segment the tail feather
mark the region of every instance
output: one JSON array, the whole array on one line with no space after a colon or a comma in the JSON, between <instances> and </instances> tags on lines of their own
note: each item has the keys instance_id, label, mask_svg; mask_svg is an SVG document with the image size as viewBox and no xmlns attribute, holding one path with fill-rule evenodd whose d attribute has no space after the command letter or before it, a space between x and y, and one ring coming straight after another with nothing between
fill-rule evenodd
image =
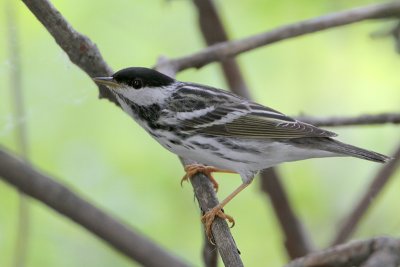
<instances>
[{"instance_id":1,"label":"tail feather","mask_svg":"<svg viewBox=\"0 0 400 267\"><path fill-rule=\"evenodd\" d=\"M329 137L320 137L314 138L297 138L291 139L288 141L297 146L305 147L308 149L312 149L326 151L334 153L335 156L350 156L358 158L376 162L383 163L389 162L392 158L379 153L360 148L352 145L346 144L336 140Z\"/></svg>"},{"instance_id":2,"label":"tail feather","mask_svg":"<svg viewBox=\"0 0 400 267\"><path fill-rule=\"evenodd\" d=\"M375 162L384 163L389 162L392 158L382 154L372 151L357 147L352 145L346 144L336 140L329 138L327 138L327 143L326 141L327 148L326 150L333 152L350 156Z\"/></svg>"}]
</instances>

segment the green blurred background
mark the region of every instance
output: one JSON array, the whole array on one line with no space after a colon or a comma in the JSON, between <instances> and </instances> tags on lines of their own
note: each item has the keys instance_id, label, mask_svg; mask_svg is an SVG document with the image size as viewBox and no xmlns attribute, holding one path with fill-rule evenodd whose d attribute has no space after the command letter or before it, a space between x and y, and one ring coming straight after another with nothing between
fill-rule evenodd
<instances>
[{"instance_id":1,"label":"green blurred background","mask_svg":"<svg viewBox=\"0 0 400 267\"><path fill-rule=\"evenodd\" d=\"M27 115L23 120L28 126L30 159L35 166L58 179L89 200L196 266L201 266L202 235L198 208L190 185L178 186L183 170L177 158L160 146L124 113L106 100L98 100L98 89L85 73L72 64L50 35L21 2L0 0L3 11L6 4L12 2L17 12L22 62L23 82ZM386 21L370 21L293 39L249 52L238 57L252 94L257 101L291 115L305 114L318 116L339 115L347 116L400 110L400 57L395 52L391 38L373 40L369 37L372 32L389 29L394 24ZM171 57L183 56L201 49L204 45L197 24L197 14L191 1L137 0L93 1L69 1L53 0L54 4L76 29L90 37L97 45L108 63L115 70L130 66L153 66L160 55ZM356 159L316 159L282 165L279 169L294 206L318 247L326 246L337 229L339 220L347 213L376 172L378 164ZM27 266L135 266L132 262L74 223L33 199L31 205L31 228ZM232 230L246 266L279 266L287 262L280 229L266 196L260 193L258 179L226 208L227 213L235 217L237 224ZM339 10L381 1L313 0L281 1L263 0L237 1L217 0L230 37L240 38L285 24ZM400 177L396 174L365 218L355 234L356 239L378 235L400 235L400 217L398 212ZM16 152L15 130L9 86L9 72L13 68L7 48L6 21L3 13L0 17L0 145ZM399 144L399 129L394 125L333 128L343 141L388 154ZM16 236L18 197L16 190L0 180L0 266L11 266ZM198 70L189 70L178 74L177 79L226 88L217 63ZM220 185L219 197L225 196L242 182L237 175L217 175Z\"/></svg>"}]
</instances>

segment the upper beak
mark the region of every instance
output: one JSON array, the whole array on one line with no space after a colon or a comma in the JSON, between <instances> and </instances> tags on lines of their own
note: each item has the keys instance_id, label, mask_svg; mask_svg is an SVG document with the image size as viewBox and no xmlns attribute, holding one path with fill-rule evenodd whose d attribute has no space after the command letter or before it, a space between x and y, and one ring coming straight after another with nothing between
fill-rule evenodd
<instances>
[{"instance_id":1,"label":"upper beak","mask_svg":"<svg viewBox=\"0 0 400 267\"><path fill-rule=\"evenodd\" d=\"M118 86L118 84L114 79L113 77L96 77L92 78L95 83L108 86L109 87L114 87Z\"/></svg>"}]
</instances>

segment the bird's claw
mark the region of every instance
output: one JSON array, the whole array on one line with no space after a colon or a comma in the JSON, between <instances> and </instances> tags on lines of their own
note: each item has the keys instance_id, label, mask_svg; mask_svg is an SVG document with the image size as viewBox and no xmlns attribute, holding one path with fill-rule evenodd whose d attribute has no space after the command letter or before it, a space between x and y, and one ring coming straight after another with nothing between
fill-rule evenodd
<instances>
[{"instance_id":1,"label":"bird's claw","mask_svg":"<svg viewBox=\"0 0 400 267\"><path fill-rule=\"evenodd\" d=\"M212 183L214 188L217 193L218 191L219 186L218 184L214 177L212 176L212 172L217 172L220 170L216 168L211 166L207 166L199 164L192 164L191 165L187 165L184 169L186 173L185 174L181 180L181 186L183 186L183 182L185 181L189 181L190 178L199 172L202 173L208 177Z\"/></svg>"},{"instance_id":2,"label":"bird's claw","mask_svg":"<svg viewBox=\"0 0 400 267\"><path fill-rule=\"evenodd\" d=\"M234 227L235 223L235 220L230 216L226 214L222 211L220 207L217 206L212 209L204 214L201 219L204 225L207 237L210 242L211 243L215 245L215 244L212 239L212 230L211 228L216 216L228 221L231 225L230 228Z\"/></svg>"}]
</instances>

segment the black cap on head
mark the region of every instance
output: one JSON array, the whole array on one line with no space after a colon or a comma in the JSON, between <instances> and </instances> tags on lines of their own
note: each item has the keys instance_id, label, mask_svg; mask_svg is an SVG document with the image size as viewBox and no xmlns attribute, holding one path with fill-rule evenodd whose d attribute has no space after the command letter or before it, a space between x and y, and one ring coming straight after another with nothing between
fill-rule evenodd
<instances>
[{"instance_id":1,"label":"black cap on head","mask_svg":"<svg viewBox=\"0 0 400 267\"><path fill-rule=\"evenodd\" d=\"M132 85L136 81L140 80L143 87L154 87L167 86L173 83L175 80L170 77L152 69L145 68L141 67L131 67L129 68L123 69L115 73L112 77L119 83L124 83L128 85Z\"/></svg>"}]
</instances>

